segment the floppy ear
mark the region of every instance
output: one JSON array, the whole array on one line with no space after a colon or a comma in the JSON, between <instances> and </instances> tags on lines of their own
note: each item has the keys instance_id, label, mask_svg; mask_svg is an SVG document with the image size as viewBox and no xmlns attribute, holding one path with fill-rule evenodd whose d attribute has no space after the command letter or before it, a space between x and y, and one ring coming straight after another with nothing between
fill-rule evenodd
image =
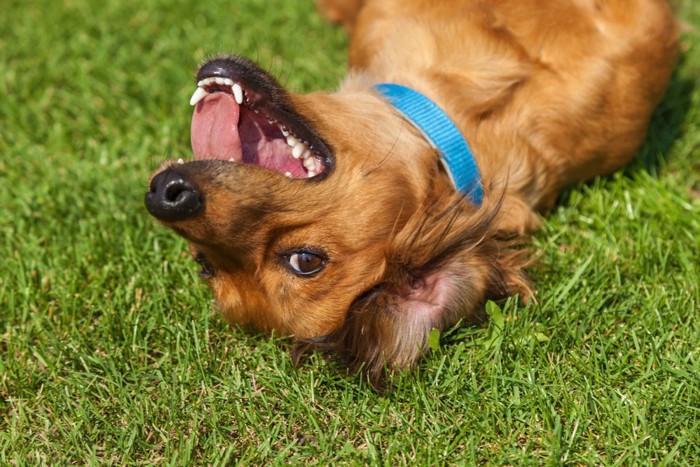
<instances>
[{"instance_id":1,"label":"floppy ear","mask_svg":"<svg viewBox=\"0 0 700 467\"><path fill-rule=\"evenodd\" d=\"M366 292L354 301L341 328L329 335L298 342L292 352L296 364L306 350L334 351L352 371L362 369L374 387L381 387L386 370L411 367L426 350L431 328L444 329L462 319L466 322L475 322L484 319L483 307L486 300L502 298L515 293L530 294L530 288L522 270L529 261L528 251L512 249L513 242L497 238L494 219L499 214L500 202L476 210L460 197L442 199L419 211L392 240L387 253L388 263L387 272L381 283Z\"/></svg>"}]
</instances>

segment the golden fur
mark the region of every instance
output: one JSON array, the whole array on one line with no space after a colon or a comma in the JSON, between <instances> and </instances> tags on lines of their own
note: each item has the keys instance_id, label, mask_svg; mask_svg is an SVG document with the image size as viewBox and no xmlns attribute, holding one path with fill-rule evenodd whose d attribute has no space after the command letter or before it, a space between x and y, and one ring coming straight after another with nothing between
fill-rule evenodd
<instances>
[{"instance_id":1,"label":"golden fur","mask_svg":"<svg viewBox=\"0 0 700 467\"><path fill-rule=\"evenodd\" d=\"M297 358L307 349L318 348L338 352L353 369L363 367L374 383L380 382L385 367L408 367L425 351L429 330L481 319L485 300L530 291L522 270L530 261L525 251L513 249L507 239L533 231L539 224L538 213L549 208L565 186L611 172L628 163L642 143L652 111L664 92L675 61L677 26L666 2L659 0L323 0L318 5L329 19L342 23L351 35L349 73L337 93L285 94L289 104L331 146L336 162L332 173L320 181L291 180L275 172L247 165L204 161L190 162L178 168L207 200L205 214L166 224L188 239L215 274L208 280L223 315L230 321L295 337ZM455 191L426 140L371 88L377 82L394 82L412 87L434 100L455 122L473 149L483 180L486 198L482 207L473 206ZM301 244L322 249L329 259L324 270L313 277L297 278L281 267L275 253Z\"/></svg>"}]
</instances>

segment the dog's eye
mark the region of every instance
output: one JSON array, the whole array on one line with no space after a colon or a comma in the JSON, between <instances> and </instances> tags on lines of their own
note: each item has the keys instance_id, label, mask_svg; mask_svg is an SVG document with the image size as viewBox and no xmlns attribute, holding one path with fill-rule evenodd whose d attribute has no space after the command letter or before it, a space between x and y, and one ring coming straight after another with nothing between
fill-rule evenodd
<instances>
[{"instance_id":1,"label":"dog's eye","mask_svg":"<svg viewBox=\"0 0 700 467\"><path fill-rule=\"evenodd\" d=\"M323 255L308 251L298 251L285 254L284 259L289 269L294 273L301 276L310 276L317 273L323 269L326 264L326 260Z\"/></svg>"},{"instance_id":2,"label":"dog's eye","mask_svg":"<svg viewBox=\"0 0 700 467\"><path fill-rule=\"evenodd\" d=\"M204 279L208 279L214 276L214 272L213 268L207 260L206 256L201 252L197 252L194 259L202 268L198 275Z\"/></svg>"}]
</instances>

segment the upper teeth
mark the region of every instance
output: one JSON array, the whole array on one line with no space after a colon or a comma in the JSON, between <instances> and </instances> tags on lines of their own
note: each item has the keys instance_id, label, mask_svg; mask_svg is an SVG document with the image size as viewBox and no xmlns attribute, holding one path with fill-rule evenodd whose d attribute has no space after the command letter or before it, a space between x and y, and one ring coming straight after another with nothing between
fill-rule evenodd
<instances>
[{"instance_id":1,"label":"upper teeth","mask_svg":"<svg viewBox=\"0 0 700 467\"><path fill-rule=\"evenodd\" d=\"M243 103L243 90L241 86L236 83L231 86L234 97L237 103L240 105Z\"/></svg>"},{"instance_id":2,"label":"upper teeth","mask_svg":"<svg viewBox=\"0 0 700 467\"><path fill-rule=\"evenodd\" d=\"M321 169L317 165L317 160L316 158L306 144L294 136L283 130L283 134L287 133L286 137L288 145L292 148L292 155L296 160L301 158L304 166L307 170L309 178L314 176Z\"/></svg>"},{"instance_id":3,"label":"upper teeth","mask_svg":"<svg viewBox=\"0 0 700 467\"><path fill-rule=\"evenodd\" d=\"M244 92L241 85L228 78L216 77L211 77L202 80L197 83L197 88L192 96L190 100L190 105L194 106L205 97L210 94L206 87L215 84L219 86L225 86L230 87L237 104L241 105L244 101Z\"/></svg>"},{"instance_id":4,"label":"upper teeth","mask_svg":"<svg viewBox=\"0 0 700 467\"><path fill-rule=\"evenodd\" d=\"M309 178L315 176L321 169L321 164L312 153L307 144L301 141L296 137L285 127L278 123L278 127L286 139L288 144L292 149L292 156L296 159L301 159L304 167L307 169L307 175ZM242 105L245 100L245 94L242 86L229 78L217 77L210 77L199 81L196 89L190 100L190 105L194 106L211 93L207 88L214 85L222 87L229 87L234 98L238 105ZM291 173L285 172L285 176L291 176ZM235 162L234 158L230 158L229 162ZM252 109L254 112L258 113L258 109ZM269 122L275 121L268 117Z\"/></svg>"},{"instance_id":5,"label":"upper teeth","mask_svg":"<svg viewBox=\"0 0 700 467\"><path fill-rule=\"evenodd\" d=\"M210 93L203 88L202 87L198 87L192 96L190 100L190 105L193 106L195 105Z\"/></svg>"},{"instance_id":6,"label":"upper teeth","mask_svg":"<svg viewBox=\"0 0 700 467\"><path fill-rule=\"evenodd\" d=\"M315 167L315 161L313 157L308 157L306 158L305 158L303 163L306 168L310 171L314 171Z\"/></svg>"},{"instance_id":7,"label":"upper teeth","mask_svg":"<svg viewBox=\"0 0 700 467\"><path fill-rule=\"evenodd\" d=\"M300 142L299 141L292 149L292 155L295 159L299 159L301 155L305 153L306 152L306 148L304 144Z\"/></svg>"}]
</instances>

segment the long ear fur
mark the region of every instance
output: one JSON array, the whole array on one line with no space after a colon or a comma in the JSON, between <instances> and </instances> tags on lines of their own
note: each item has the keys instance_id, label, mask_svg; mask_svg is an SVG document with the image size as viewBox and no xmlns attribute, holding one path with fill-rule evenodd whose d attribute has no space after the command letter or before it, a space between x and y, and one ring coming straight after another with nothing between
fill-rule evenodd
<instances>
[{"instance_id":1,"label":"long ear fur","mask_svg":"<svg viewBox=\"0 0 700 467\"><path fill-rule=\"evenodd\" d=\"M387 253L388 263L387 272L382 282L356 299L349 311L342 327L329 335L298 342L291 353L296 365L307 350L333 351L353 372L362 369L374 387L382 387L386 370L411 367L426 349L428 336L432 328L444 329L462 319L466 322L475 322L484 319L483 307L486 300L502 298L515 293L530 295L530 288L522 270L530 261L528 251L513 249L517 242L498 237L495 220L500 211L500 199L476 209L456 194L453 198L439 200L419 211L391 241Z\"/></svg>"}]
</instances>

